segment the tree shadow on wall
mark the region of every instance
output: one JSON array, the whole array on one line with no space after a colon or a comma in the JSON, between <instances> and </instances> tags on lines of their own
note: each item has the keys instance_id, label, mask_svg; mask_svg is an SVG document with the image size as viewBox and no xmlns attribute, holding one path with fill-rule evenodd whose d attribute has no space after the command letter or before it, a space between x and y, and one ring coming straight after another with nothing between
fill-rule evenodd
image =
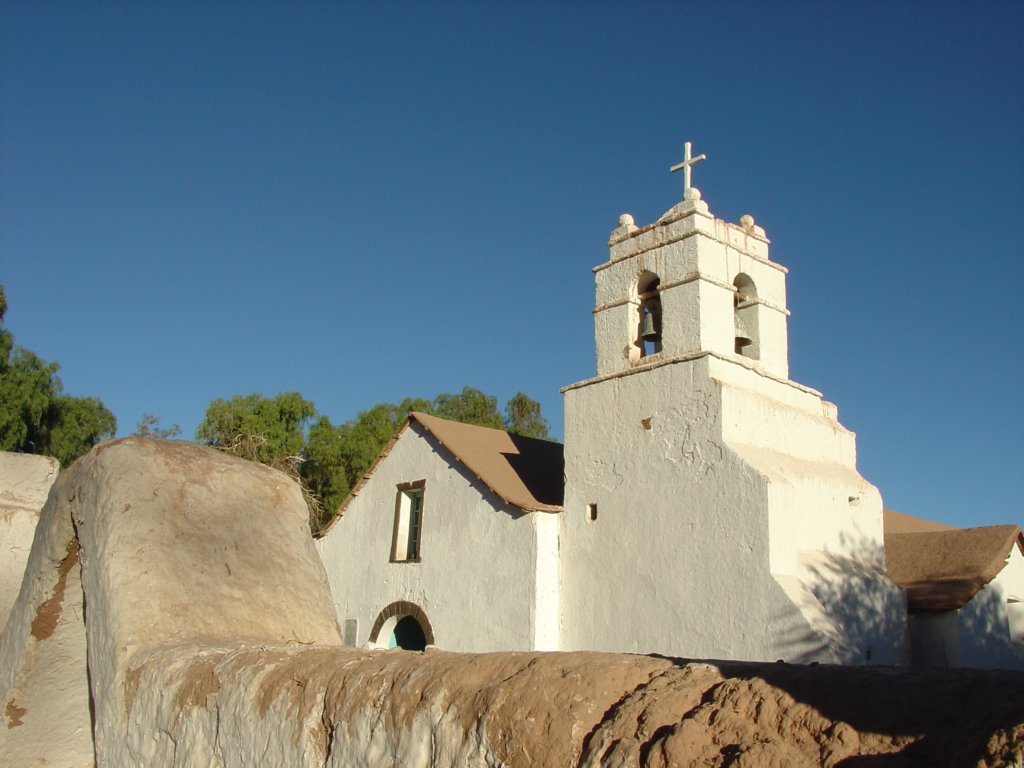
<instances>
[{"instance_id":1,"label":"tree shadow on wall","mask_svg":"<svg viewBox=\"0 0 1024 768\"><path fill-rule=\"evenodd\" d=\"M828 653L830 640L807 624L778 618L780 648L800 649L785 656L793 663L757 664L726 662L716 663L725 675L744 678L759 678L819 712L829 720L845 722L860 732L906 737L909 745L894 754L850 756L836 764L849 767L912 765L974 766L999 756L990 754L989 744L995 734L1006 733L1024 722L1024 672L997 670L936 670L894 665L909 663L904 593L878 577L884 570L884 560L877 544L846 542L846 555L814 553L801 558L801 578L849 642L840 650L845 666L809 662ZM1002 642L995 610L988 618L983 611L970 630L979 634L978 644L997 646Z\"/></svg>"},{"instance_id":2,"label":"tree shadow on wall","mask_svg":"<svg viewBox=\"0 0 1024 768\"><path fill-rule=\"evenodd\" d=\"M1012 640L1009 634L1006 596L990 584L981 589L967 605L960 609L958 617L961 635L971 641L961 643L961 662L972 666L1009 669L1024 671L1024 644Z\"/></svg>"}]
</instances>

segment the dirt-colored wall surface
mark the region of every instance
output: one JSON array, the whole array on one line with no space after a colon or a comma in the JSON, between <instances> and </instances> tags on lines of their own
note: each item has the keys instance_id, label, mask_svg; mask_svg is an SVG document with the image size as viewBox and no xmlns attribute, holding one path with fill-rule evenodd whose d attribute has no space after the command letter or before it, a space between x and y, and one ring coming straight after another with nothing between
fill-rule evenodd
<instances>
[{"instance_id":1,"label":"dirt-colored wall surface","mask_svg":"<svg viewBox=\"0 0 1024 768\"><path fill-rule=\"evenodd\" d=\"M444 652L364 651L323 647L155 654L138 668L138 689L132 698L129 734L118 764L157 766L215 765L346 766L821 766L891 765L996 766L1017 764L1024 756L1024 674L966 671L934 673L826 666L692 662L626 654L560 653L459 654Z\"/></svg>"}]
</instances>

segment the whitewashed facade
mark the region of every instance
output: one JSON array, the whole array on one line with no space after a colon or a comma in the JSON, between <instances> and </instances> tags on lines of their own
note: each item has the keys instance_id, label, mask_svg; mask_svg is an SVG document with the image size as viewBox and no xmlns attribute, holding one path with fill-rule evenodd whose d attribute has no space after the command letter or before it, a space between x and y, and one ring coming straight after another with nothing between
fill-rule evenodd
<instances>
[{"instance_id":1,"label":"whitewashed facade","mask_svg":"<svg viewBox=\"0 0 1024 768\"><path fill-rule=\"evenodd\" d=\"M395 621L414 613L429 643L457 650L547 649L657 652L683 656L853 663L903 663L907 659L905 602L885 573L880 493L856 471L855 437L838 422L835 408L817 392L788 379L786 269L769 259L766 233L746 215L738 226L714 218L696 188L688 188L685 199L648 227L638 228L626 214L611 237L609 261L594 268L596 291L594 314L597 376L565 388L564 504L556 515L508 505L415 419L410 420L319 543L348 640L358 645L395 643ZM423 489L422 556L412 563L395 557L395 540L407 538L401 495L416 482Z\"/></svg>"},{"instance_id":2,"label":"whitewashed facade","mask_svg":"<svg viewBox=\"0 0 1024 768\"><path fill-rule=\"evenodd\" d=\"M847 663L900 663L906 656L903 595L885 576L880 493L855 470L855 437L838 422L835 408L815 391L788 380L785 269L769 260L766 233L747 216L736 226L714 218L697 190L690 188L684 201L642 230L626 215L611 236L609 261L595 267L596 299L594 309L597 377L564 388L566 480L560 561L563 647L740 659L820 660Z\"/></svg>"},{"instance_id":3,"label":"whitewashed facade","mask_svg":"<svg viewBox=\"0 0 1024 768\"><path fill-rule=\"evenodd\" d=\"M558 646L558 578L557 569L558 517L555 512L530 510L501 499L485 482L471 472L422 422L412 418L399 432L373 470L317 544L327 573L347 644L387 647L402 643L394 634L399 621L410 615L424 632L425 645L437 644L448 649L477 652L516 649L555 650ZM408 528L402 528L406 493L413 484L423 492L417 557L406 558L400 550L407 548ZM443 420L419 416L434 424ZM487 434L496 430L469 428Z\"/></svg>"}]
</instances>

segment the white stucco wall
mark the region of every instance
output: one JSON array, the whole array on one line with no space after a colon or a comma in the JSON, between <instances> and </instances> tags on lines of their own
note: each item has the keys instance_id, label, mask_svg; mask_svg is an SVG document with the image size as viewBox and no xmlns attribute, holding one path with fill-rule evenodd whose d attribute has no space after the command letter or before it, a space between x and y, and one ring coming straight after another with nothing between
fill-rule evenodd
<instances>
[{"instance_id":1,"label":"white stucco wall","mask_svg":"<svg viewBox=\"0 0 1024 768\"><path fill-rule=\"evenodd\" d=\"M531 515L531 522L534 528L536 561L535 573L533 631L532 649L543 651L559 650L561 646L560 626L561 618L559 559L560 555L560 534L561 518L560 514L543 513L538 512Z\"/></svg>"},{"instance_id":2,"label":"white stucco wall","mask_svg":"<svg viewBox=\"0 0 1024 768\"><path fill-rule=\"evenodd\" d=\"M957 614L960 657L958 666L976 668L1024 669L1024 611L1024 571L1024 556L1015 544L1009 553L1006 565L1000 573L974 596Z\"/></svg>"},{"instance_id":3,"label":"white stucco wall","mask_svg":"<svg viewBox=\"0 0 1024 768\"><path fill-rule=\"evenodd\" d=\"M366 645L374 622L384 608L396 601L410 601L426 612L437 647L462 651L557 649L557 583L552 584L553 558L557 558L557 514L529 513L505 504L450 456L422 426L414 422L404 431L344 513L318 543L340 622L358 619L357 645ZM420 562L390 562L397 485L425 479Z\"/></svg>"},{"instance_id":4,"label":"white stucco wall","mask_svg":"<svg viewBox=\"0 0 1024 768\"><path fill-rule=\"evenodd\" d=\"M564 648L667 653L694 657L748 659L840 660L795 605L770 571L768 483L721 440L722 386L710 378L708 357L569 389L565 394L566 490L561 543L563 639ZM598 504L598 520L586 521L586 506Z\"/></svg>"}]
</instances>

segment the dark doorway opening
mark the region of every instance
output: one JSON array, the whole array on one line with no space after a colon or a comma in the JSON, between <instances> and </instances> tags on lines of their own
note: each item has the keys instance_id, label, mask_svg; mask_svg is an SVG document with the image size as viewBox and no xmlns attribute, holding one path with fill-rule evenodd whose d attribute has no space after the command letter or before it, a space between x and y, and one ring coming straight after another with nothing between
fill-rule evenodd
<instances>
[{"instance_id":1,"label":"dark doorway opening","mask_svg":"<svg viewBox=\"0 0 1024 768\"><path fill-rule=\"evenodd\" d=\"M396 624L394 630L394 638L396 646L406 650L421 651L425 649L427 644L425 634L419 623L411 616L403 616Z\"/></svg>"}]
</instances>

